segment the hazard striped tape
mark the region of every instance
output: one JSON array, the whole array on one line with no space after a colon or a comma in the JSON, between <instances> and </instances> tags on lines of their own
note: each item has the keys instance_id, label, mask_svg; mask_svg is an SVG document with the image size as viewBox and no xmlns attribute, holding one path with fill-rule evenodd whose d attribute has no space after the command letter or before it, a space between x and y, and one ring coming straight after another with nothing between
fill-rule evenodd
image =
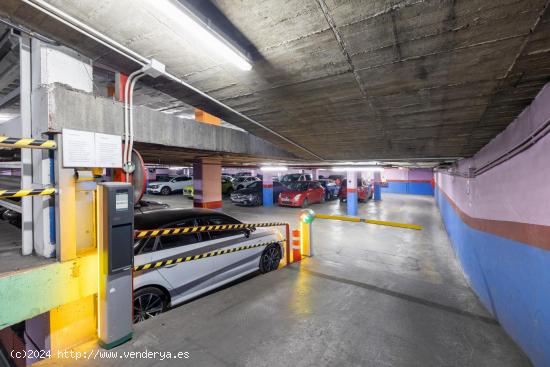
<instances>
[{"instance_id":1,"label":"hazard striped tape","mask_svg":"<svg viewBox=\"0 0 550 367\"><path fill-rule=\"evenodd\" d=\"M31 196L41 196L52 195L56 192L55 188L48 188L44 189L22 190L0 190L0 198L13 198Z\"/></svg>"},{"instance_id":2,"label":"hazard striped tape","mask_svg":"<svg viewBox=\"0 0 550 367\"><path fill-rule=\"evenodd\" d=\"M206 258L213 257L236 252L270 245L273 244L280 244L284 241L272 241L270 242L260 243L252 245L241 246L227 249L223 250L218 250L196 255L184 257L175 258L134 266L134 271L141 271L153 269L157 269L163 267L176 264L198 260Z\"/></svg>"},{"instance_id":3,"label":"hazard striped tape","mask_svg":"<svg viewBox=\"0 0 550 367\"><path fill-rule=\"evenodd\" d=\"M240 224L212 225L207 226L185 227L170 228L147 230L136 230L134 236L136 238L145 238L162 236L204 232L234 230L255 228L262 227L272 227L285 225L288 223L282 222L272 222L268 223Z\"/></svg>"},{"instance_id":4,"label":"hazard striped tape","mask_svg":"<svg viewBox=\"0 0 550 367\"><path fill-rule=\"evenodd\" d=\"M0 136L0 147L15 148L20 148L43 149L56 149L56 142L52 140L37 139L27 138L15 138L4 136Z\"/></svg>"}]
</instances>

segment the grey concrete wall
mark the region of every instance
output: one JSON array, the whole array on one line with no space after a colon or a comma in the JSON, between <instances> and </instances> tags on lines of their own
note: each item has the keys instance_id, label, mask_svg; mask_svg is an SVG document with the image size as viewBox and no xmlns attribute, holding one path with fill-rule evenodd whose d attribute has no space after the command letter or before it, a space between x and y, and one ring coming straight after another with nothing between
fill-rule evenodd
<instances>
[{"instance_id":1,"label":"grey concrete wall","mask_svg":"<svg viewBox=\"0 0 550 367\"><path fill-rule=\"evenodd\" d=\"M229 128L199 123L193 120L183 119L164 113L138 106L134 108L134 138L136 142L159 144L174 147L269 158L290 159L297 159L294 155L277 147L270 143L249 133ZM36 97L47 101L48 119L48 127L49 131L59 132L64 128L98 132L110 134L124 135L123 105L112 100L73 90L61 85L57 84L52 86L40 88L34 92Z\"/></svg>"}]
</instances>

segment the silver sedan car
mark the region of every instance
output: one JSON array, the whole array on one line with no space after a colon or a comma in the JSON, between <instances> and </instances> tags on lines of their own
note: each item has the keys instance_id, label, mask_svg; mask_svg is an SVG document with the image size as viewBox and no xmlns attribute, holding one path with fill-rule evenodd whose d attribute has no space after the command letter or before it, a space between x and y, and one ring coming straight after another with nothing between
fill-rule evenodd
<instances>
[{"instance_id":1,"label":"silver sedan car","mask_svg":"<svg viewBox=\"0 0 550 367\"><path fill-rule=\"evenodd\" d=\"M141 239L136 241L134 247L134 267L141 269L143 265L178 258L190 259L197 255L224 250L222 255L206 257L191 261L173 262L169 265L156 268L152 267L134 272L134 323L157 315L165 311L170 307L191 299L251 273L258 271L264 273L277 269L284 253L282 233L275 228L259 228L257 229L245 229L171 235ZM217 211L202 209L160 209L135 215L135 229L139 230L165 228L203 226L242 223L236 219Z\"/></svg>"}]
</instances>

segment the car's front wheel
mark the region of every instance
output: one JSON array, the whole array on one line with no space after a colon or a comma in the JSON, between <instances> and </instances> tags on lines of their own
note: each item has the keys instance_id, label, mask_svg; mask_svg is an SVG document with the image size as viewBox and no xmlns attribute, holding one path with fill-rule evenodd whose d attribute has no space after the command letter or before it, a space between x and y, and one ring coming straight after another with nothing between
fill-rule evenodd
<instances>
[{"instance_id":1,"label":"car's front wheel","mask_svg":"<svg viewBox=\"0 0 550 367\"><path fill-rule=\"evenodd\" d=\"M161 189L161 194L165 196L169 195L171 194L171 190L170 187L166 186Z\"/></svg>"},{"instance_id":2,"label":"car's front wheel","mask_svg":"<svg viewBox=\"0 0 550 367\"><path fill-rule=\"evenodd\" d=\"M134 292L133 307L133 322L137 323L156 316L166 311L168 304L165 294L160 289L153 287L145 287Z\"/></svg>"},{"instance_id":3,"label":"car's front wheel","mask_svg":"<svg viewBox=\"0 0 550 367\"><path fill-rule=\"evenodd\" d=\"M266 273L278 269L281 258L281 253L278 245L269 245L264 251L261 256L260 260L260 264L259 268L261 273Z\"/></svg>"}]
</instances>

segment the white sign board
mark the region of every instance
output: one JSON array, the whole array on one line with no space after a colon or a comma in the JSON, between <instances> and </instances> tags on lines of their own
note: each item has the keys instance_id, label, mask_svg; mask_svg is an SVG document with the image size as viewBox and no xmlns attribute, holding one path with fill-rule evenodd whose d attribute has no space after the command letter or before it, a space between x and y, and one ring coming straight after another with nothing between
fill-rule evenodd
<instances>
[{"instance_id":1,"label":"white sign board","mask_svg":"<svg viewBox=\"0 0 550 367\"><path fill-rule=\"evenodd\" d=\"M93 167L108 168L118 168L122 167L122 142L120 136L67 129L63 129L63 166L76 168L83 167L89 168Z\"/></svg>"},{"instance_id":2,"label":"white sign board","mask_svg":"<svg viewBox=\"0 0 550 367\"><path fill-rule=\"evenodd\" d=\"M109 168L118 168L122 167L122 145L120 136L99 133L95 133L95 151L96 167Z\"/></svg>"},{"instance_id":3,"label":"white sign board","mask_svg":"<svg viewBox=\"0 0 550 367\"><path fill-rule=\"evenodd\" d=\"M89 132L66 129L63 129L62 133L63 143L63 167L95 167L95 150L94 143L95 137L93 132Z\"/></svg>"}]
</instances>

